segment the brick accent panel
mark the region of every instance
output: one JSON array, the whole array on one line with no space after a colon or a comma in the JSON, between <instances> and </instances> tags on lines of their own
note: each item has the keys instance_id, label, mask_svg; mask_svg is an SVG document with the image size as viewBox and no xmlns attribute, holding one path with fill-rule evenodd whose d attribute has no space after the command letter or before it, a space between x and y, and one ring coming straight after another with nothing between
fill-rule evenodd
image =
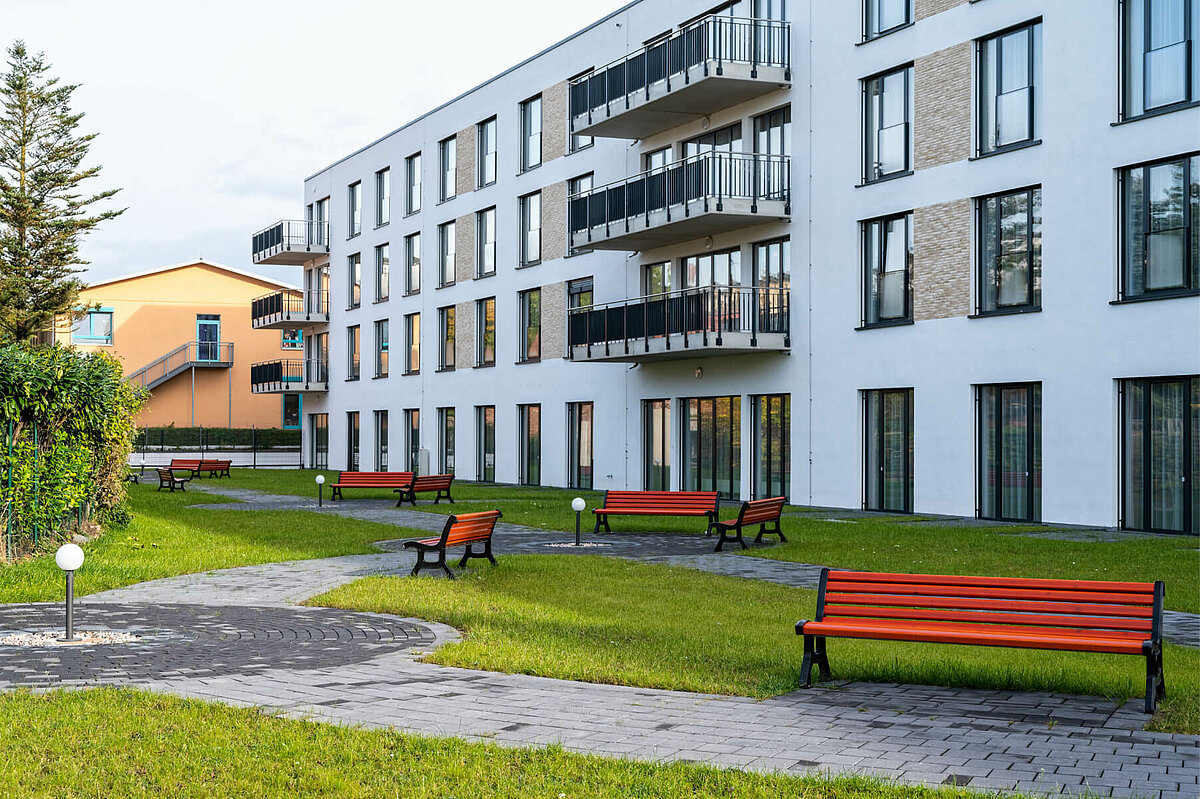
<instances>
[{"instance_id":1,"label":"brick accent panel","mask_svg":"<svg viewBox=\"0 0 1200 799\"><path fill-rule=\"evenodd\" d=\"M472 125L458 132L456 136L456 195L462 195L474 190L476 181L475 161L476 155L476 127Z\"/></svg>"},{"instance_id":2,"label":"brick accent panel","mask_svg":"<svg viewBox=\"0 0 1200 799\"><path fill-rule=\"evenodd\" d=\"M914 68L915 77L914 98L915 107L914 144L915 166L919 170L969 158L971 154L971 63L972 47L970 42L964 42L915 60Z\"/></svg>"},{"instance_id":3,"label":"brick accent panel","mask_svg":"<svg viewBox=\"0 0 1200 799\"><path fill-rule=\"evenodd\" d=\"M542 200L542 246L541 261L548 261L564 257L567 251L567 182L560 182L543 188L541 192Z\"/></svg>"},{"instance_id":4,"label":"brick accent panel","mask_svg":"<svg viewBox=\"0 0 1200 799\"><path fill-rule=\"evenodd\" d=\"M456 303L455 308L455 347L456 369L472 368L475 364L474 332L475 322L475 303L471 301Z\"/></svg>"},{"instance_id":5,"label":"brick accent panel","mask_svg":"<svg viewBox=\"0 0 1200 799\"><path fill-rule=\"evenodd\" d=\"M915 0L915 19L920 20L951 9L958 6L967 4L969 0Z\"/></svg>"},{"instance_id":6,"label":"brick accent panel","mask_svg":"<svg viewBox=\"0 0 1200 799\"><path fill-rule=\"evenodd\" d=\"M542 92L542 129L543 163L566 154L568 141L567 94L567 83L564 81L548 88Z\"/></svg>"},{"instance_id":7,"label":"brick accent panel","mask_svg":"<svg viewBox=\"0 0 1200 799\"><path fill-rule=\"evenodd\" d=\"M543 359L566 357L566 321L567 287L565 281L541 286L541 351Z\"/></svg>"},{"instance_id":8,"label":"brick accent panel","mask_svg":"<svg viewBox=\"0 0 1200 799\"><path fill-rule=\"evenodd\" d=\"M455 223L455 276L456 282L463 282L473 279L475 274L475 214L467 214L456 218Z\"/></svg>"},{"instance_id":9,"label":"brick accent panel","mask_svg":"<svg viewBox=\"0 0 1200 799\"><path fill-rule=\"evenodd\" d=\"M971 298L970 291L972 202L968 199L961 199L915 209L913 214L914 234L914 259L912 281L914 320L920 320L964 316L971 313Z\"/></svg>"}]
</instances>

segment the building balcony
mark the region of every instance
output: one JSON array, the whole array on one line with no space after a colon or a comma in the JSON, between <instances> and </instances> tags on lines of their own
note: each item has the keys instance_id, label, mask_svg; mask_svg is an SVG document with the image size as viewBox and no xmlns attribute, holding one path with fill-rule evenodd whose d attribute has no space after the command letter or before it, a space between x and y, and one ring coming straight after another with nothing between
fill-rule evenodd
<instances>
[{"instance_id":1,"label":"building balcony","mask_svg":"<svg viewBox=\"0 0 1200 799\"><path fill-rule=\"evenodd\" d=\"M570 244L573 249L649 250L790 216L790 159L784 156L720 152L702 153L623 180L576 194L569 198Z\"/></svg>"},{"instance_id":2,"label":"building balcony","mask_svg":"<svg viewBox=\"0 0 1200 799\"><path fill-rule=\"evenodd\" d=\"M641 139L790 85L790 24L783 21L711 15L569 83L571 133L578 135Z\"/></svg>"},{"instance_id":3,"label":"building balcony","mask_svg":"<svg viewBox=\"0 0 1200 799\"><path fill-rule=\"evenodd\" d=\"M253 329L292 329L329 323L328 291L312 290L301 292L281 290L254 299L251 303L251 320Z\"/></svg>"},{"instance_id":4,"label":"building balcony","mask_svg":"<svg viewBox=\"0 0 1200 799\"><path fill-rule=\"evenodd\" d=\"M254 264L287 265L302 265L318 257L329 253L329 227L326 221L282 220L256 233L252 238L252 259Z\"/></svg>"},{"instance_id":5,"label":"building balcony","mask_svg":"<svg viewBox=\"0 0 1200 799\"><path fill-rule=\"evenodd\" d=\"M260 362L251 365L251 392L255 394L285 393L328 392L328 366L327 361L319 359L276 360Z\"/></svg>"},{"instance_id":6,"label":"building balcony","mask_svg":"<svg viewBox=\"0 0 1200 799\"><path fill-rule=\"evenodd\" d=\"M771 352L787 352L790 348L790 289L780 288L709 286L570 310L568 316L569 356L574 361L612 362L638 362Z\"/></svg>"}]
</instances>

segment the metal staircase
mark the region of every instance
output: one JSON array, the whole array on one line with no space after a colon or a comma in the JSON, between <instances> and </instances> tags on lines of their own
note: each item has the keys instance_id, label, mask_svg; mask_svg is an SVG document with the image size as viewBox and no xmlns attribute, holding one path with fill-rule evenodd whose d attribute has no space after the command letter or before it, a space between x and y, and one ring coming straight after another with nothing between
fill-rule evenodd
<instances>
[{"instance_id":1,"label":"metal staircase","mask_svg":"<svg viewBox=\"0 0 1200 799\"><path fill-rule=\"evenodd\" d=\"M127 378L130 382L149 390L154 388L181 373L194 368L230 368L233 364L233 342L210 342L192 341L178 347L131 374Z\"/></svg>"}]
</instances>

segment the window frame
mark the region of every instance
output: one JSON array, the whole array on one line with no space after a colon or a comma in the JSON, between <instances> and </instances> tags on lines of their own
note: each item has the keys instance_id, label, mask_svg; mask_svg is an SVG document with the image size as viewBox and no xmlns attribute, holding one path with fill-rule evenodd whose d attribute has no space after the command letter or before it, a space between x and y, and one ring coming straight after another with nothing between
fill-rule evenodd
<instances>
[{"instance_id":1,"label":"window frame","mask_svg":"<svg viewBox=\"0 0 1200 799\"><path fill-rule=\"evenodd\" d=\"M860 231L860 251L862 290L861 319L859 330L914 324L912 279L914 251L913 210L901 212L863 220L859 223ZM882 318L879 311L882 295L874 291L875 282L872 271L870 227L878 224L884 231L886 223L903 219L905 227L905 247L906 257L904 269L904 313L898 317ZM888 246L885 236L881 234L879 238L880 248L879 263L884 264ZM872 315L878 317L872 322ZM886 274L888 270L884 269L882 274Z\"/></svg>"},{"instance_id":2,"label":"window frame","mask_svg":"<svg viewBox=\"0 0 1200 799\"><path fill-rule=\"evenodd\" d=\"M487 368L495 366L497 341L496 334L496 298L492 296L476 300L475 351L475 368ZM492 311L491 332L491 357L487 359L488 334L487 311L489 303Z\"/></svg>"},{"instance_id":3,"label":"window frame","mask_svg":"<svg viewBox=\"0 0 1200 799\"><path fill-rule=\"evenodd\" d=\"M456 259L457 255L456 226L456 219L438 225L438 243L439 247L438 270L438 281L437 288L442 288L454 285L456 281Z\"/></svg>"},{"instance_id":4,"label":"window frame","mask_svg":"<svg viewBox=\"0 0 1200 799\"><path fill-rule=\"evenodd\" d=\"M405 216L410 216L420 212L422 205L422 153L418 151L405 159L406 184L405 189Z\"/></svg>"},{"instance_id":5,"label":"window frame","mask_svg":"<svg viewBox=\"0 0 1200 799\"><path fill-rule=\"evenodd\" d=\"M438 469L440 474L455 474L456 462L456 406L443 406L436 408L438 424Z\"/></svg>"},{"instance_id":6,"label":"window frame","mask_svg":"<svg viewBox=\"0 0 1200 799\"><path fill-rule=\"evenodd\" d=\"M374 378L386 378L389 373L389 350L390 326L388 318L373 322L374 334L375 366Z\"/></svg>"},{"instance_id":7,"label":"window frame","mask_svg":"<svg viewBox=\"0 0 1200 799\"><path fill-rule=\"evenodd\" d=\"M475 277L480 278L495 275L497 270L497 206L492 206L476 212L475 219L476 228L475 233ZM484 272L484 267L489 259L486 257L490 248L491 269ZM490 229L492 237L489 243L486 237L486 232ZM486 222L490 217L490 225Z\"/></svg>"},{"instance_id":8,"label":"window frame","mask_svg":"<svg viewBox=\"0 0 1200 799\"><path fill-rule=\"evenodd\" d=\"M1182 470L1186 480L1200 478L1200 469L1195 461L1197 447L1196 437L1200 432L1193 428L1188 395L1194 391L1193 383L1200 383L1200 374L1125 378L1117 379L1119 440L1118 474L1119 508L1118 529L1171 535L1194 535L1200 532L1200 519L1195 518L1190 496L1184 496L1182 506L1182 530L1152 527L1154 506L1146 486L1152 473L1151 465L1154 454L1152 428L1149 436L1143 433L1142 474L1143 483L1142 512L1143 519L1131 524L1130 517L1134 513L1129 506L1128 462L1132 457L1127 421L1131 401L1130 396L1132 384L1140 384L1142 395L1141 418L1144 430L1152 427L1149 411L1152 407L1151 385L1183 382L1185 395L1181 432ZM1188 482L1186 493L1190 494L1196 488Z\"/></svg>"},{"instance_id":9,"label":"window frame","mask_svg":"<svg viewBox=\"0 0 1200 799\"><path fill-rule=\"evenodd\" d=\"M362 230L362 191L361 180L352 183L347 186L347 199L348 203L347 210L348 239L353 238L361 234Z\"/></svg>"},{"instance_id":10,"label":"window frame","mask_svg":"<svg viewBox=\"0 0 1200 799\"><path fill-rule=\"evenodd\" d=\"M1200 219L1194 219L1189 187L1200 182L1200 166L1200 149L1184 154L1121 167L1116 170L1117 180L1118 241L1117 297L1113 304L1153 301L1200 295L1200 265L1192 262L1196 245L1191 240L1192 236L1200 237ZM1128 259L1129 243L1129 227L1127 193L1129 189L1129 175L1134 170L1142 170L1143 187L1149 185L1149 172L1151 168L1182 161L1184 168L1184 188L1188 191L1183 210L1183 226L1188 238L1183 249L1185 287L1144 290L1131 294L1128 289L1130 274ZM1150 218L1149 193L1143 188L1142 216L1143 238L1148 230ZM1148 250L1143 242L1143 258ZM1197 168L1193 171L1193 159Z\"/></svg>"},{"instance_id":11,"label":"window frame","mask_svg":"<svg viewBox=\"0 0 1200 799\"><path fill-rule=\"evenodd\" d=\"M861 508L866 511L885 513L912 514L914 505L914 467L915 435L914 389L910 387L866 389L860 391L862 407L862 493ZM883 462L885 438L885 427L883 420L885 395L902 395L904 402L904 420L903 425L907 456L903 460L904 501L902 509L883 508L885 472ZM873 443L879 447L879 471L877 475L870 475L872 461L871 450ZM880 499L879 507L872 507L870 499L871 494L870 483L874 480L878 481L875 489ZM877 402L879 414L878 425L871 420L873 394L878 398ZM878 438L872 442L872 428L878 429Z\"/></svg>"},{"instance_id":12,"label":"window frame","mask_svg":"<svg viewBox=\"0 0 1200 799\"><path fill-rule=\"evenodd\" d=\"M347 333L347 381L358 381L361 376L361 325L351 325L346 327Z\"/></svg>"},{"instance_id":13,"label":"window frame","mask_svg":"<svg viewBox=\"0 0 1200 799\"><path fill-rule=\"evenodd\" d=\"M542 425L541 403L521 403L517 405L518 411L518 484L524 486L542 486ZM531 469L536 459L536 476L531 476ZM536 438L532 431L536 415Z\"/></svg>"},{"instance_id":14,"label":"window frame","mask_svg":"<svg viewBox=\"0 0 1200 799\"><path fill-rule=\"evenodd\" d=\"M525 268L535 266L541 263L543 259L543 241L542 237L543 223L543 212L541 191L539 190L518 197L519 215L519 231L520 235L518 259L518 268ZM536 218L537 224L536 228L532 227L533 215L530 209L530 204L536 197L537 211ZM537 250L536 257L531 258L530 241L536 230Z\"/></svg>"},{"instance_id":15,"label":"window frame","mask_svg":"<svg viewBox=\"0 0 1200 799\"><path fill-rule=\"evenodd\" d=\"M1024 523L1041 523L1044 493L1040 490L1040 484L1044 477L1044 462L1040 462L1035 479L1035 462L1043 461L1041 436L1043 423L1044 388L1041 381L1023 382L975 384L974 388L975 398L975 454L976 518L994 521L1006 521ZM1025 397L1027 417L1026 448L1025 456L1029 469L1026 491L1026 502L1030 518L1022 519L1002 516L1005 486L1003 478L996 483L993 502L998 512L996 516L983 516L985 485L984 406L986 393L988 389L994 391L996 407L993 411L993 419L999 431L1003 415L997 412L1003 400L1003 391L1013 389L1022 389L1026 392ZM996 463L996 470L1003 475L1003 455ZM1036 437L1031 431L1037 429Z\"/></svg>"},{"instance_id":16,"label":"window frame","mask_svg":"<svg viewBox=\"0 0 1200 799\"><path fill-rule=\"evenodd\" d=\"M1042 262L1040 248L1035 250L1035 227L1041 229L1041 183L980 196L974 199L975 251L975 271L974 312L970 318L977 318L1039 312L1042 310L1041 276ZM999 303L1001 276L999 268L995 269L996 299L996 308L985 308L985 286L987 282L987 268L985 253L988 243L988 237L985 233L985 204L993 200L998 201L1021 194L1028 194L1028 213L1026 243L1029 261L1026 282L1026 303L1003 305ZM994 231L997 257L1002 257L999 246L1003 239L1001 214L997 213ZM1036 218L1034 196L1036 192L1037 198L1036 206L1039 210Z\"/></svg>"},{"instance_id":17,"label":"window frame","mask_svg":"<svg viewBox=\"0 0 1200 799\"><path fill-rule=\"evenodd\" d=\"M455 371L457 355L456 350L457 339L456 318L456 305L449 305L438 308L438 366L436 371L441 372Z\"/></svg>"},{"instance_id":18,"label":"window frame","mask_svg":"<svg viewBox=\"0 0 1200 799\"><path fill-rule=\"evenodd\" d=\"M348 301L347 310L353 310L361 307L361 251L347 256L347 279Z\"/></svg>"},{"instance_id":19,"label":"window frame","mask_svg":"<svg viewBox=\"0 0 1200 799\"><path fill-rule=\"evenodd\" d=\"M390 242L384 242L374 247L375 259L375 303L388 301L390 297Z\"/></svg>"},{"instance_id":20,"label":"window frame","mask_svg":"<svg viewBox=\"0 0 1200 799\"><path fill-rule=\"evenodd\" d=\"M543 134L544 130L543 99L541 92L523 101L519 105L520 139L520 172L524 173L540 167L545 159ZM531 143L536 136L537 147L536 162L531 157ZM536 119L532 111L536 102ZM532 129L536 120L536 131Z\"/></svg>"},{"instance_id":21,"label":"window frame","mask_svg":"<svg viewBox=\"0 0 1200 799\"><path fill-rule=\"evenodd\" d=\"M914 65L912 61L865 77L860 80L861 99L860 104L862 141L861 146L861 185L869 185L910 175L914 173L914 146L913 121L915 100L914 93ZM904 87L903 96L905 137L904 160L903 168L883 174L878 174L869 158L872 154L878 158L878 135L886 128L880 128L873 133L869 128L873 117L869 109L870 97L870 86L873 82L882 80L898 73L904 73ZM872 135L876 136L874 150L868 150L867 143Z\"/></svg>"},{"instance_id":22,"label":"window frame","mask_svg":"<svg viewBox=\"0 0 1200 799\"><path fill-rule=\"evenodd\" d=\"M1022 23L1014 25L975 40L975 115L976 119L974 150L976 158L996 155L1041 144L1040 131L1041 126L1040 97L1043 86L1041 64L1042 18L1038 17ZM987 146L988 134L984 126L989 119L993 127L997 124L998 115L994 107L1004 92L1000 92L1000 77L1003 72L1003 49L998 50L995 80L997 87L997 94L989 98L988 86L984 86L986 49L992 43L998 47L1000 39L1022 31L1027 34L1027 69L1029 77L1029 129L1027 138L992 147ZM990 99L993 106L991 113L985 115L985 105Z\"/></svg>"},{"instance_id":23,"label":"window frame","mask_svg":"<svg viewBox=\"0 0 1200 799\"><path fill-rule=\"evenodd\" d=\"M376 471L388 471L388 450L390 442L388 432L388 411L384 409L373 410L374 446L374 467Z\"/></svg>"},{"instance_id":24,"label":"window frame","mask_svg":"<svg viewBox=\"0 0 1200 799\"><path fill-rule=\"evenodd\" d=\"M914 25L913 0L901 0L905 6L904 21L888 28L871 32L871 16L868 10L872 4L877 4L881 0L863 0L861 17L862 21L861 44L873 41L911 26Z\"/></svg>"},{"instance_id":25,"label":"window frame","mask_svg":"<svg viewBox=\"0 0 1200 799\"><path fill-rule=\"evenodd\" d=\"M417 231L405 237L405 296L412 296L420 293L421 287L421 232Z\"/></svg>"},{"instance_id":26,"label":"window frame","mask_svg":"<svg viewBox=\"0 0 1200 799\"><path fill-rule=\"evenodd\" d=\"M495 115L478 123L476 133L477 149L476 188L482 188L493 185L498 177L498 119ZM488 140L487 131L490 126L492 150L485 150ZM491 178L487 180L487 168L490 155Z\"/></svg>"},{"instance_id":27,"label":"window frame","mask_svg":"<svg viewBox=\"0 0 1200 799\"><path fill-rule=\"evenodd\" d=\"M476 405L475 410L476 432L476 478L479 483L494 483L496 479L496 405ZM489 468L487 461L489 454L491 458L491 464ZM490 442L488 433L490 413Z\"/></svg>"},{"instance_id":28,"label":"window frame","mask_svg":"<svg viewBox=\"0 0 1200 799\"><path fill-rule=\"evenodd\" d=\"M115 312L110 306L87 310L84 316L74 323L71 330L71 342L92 346L112 346L115 334L114 322ZM105 336L94 335L95 326L93 316L107 316L109 333ZM89 332L85 335L75 333L81 323L86 323Z\"/></svg>"},{"instance_id":29,"label":"window frame","mask_svg":"<svg viewBox=\"0 0 1200 799\"><path fill-rule=\"evenodd\" d=\"M390 224L391 197L390 188L390 166L375 172L376 210L375 228Z\"/></svg>"},{"instance_id":30,"label":"window frame","mask_svg":"<svg viewBox=\"0 0 1200 799\"><path fill-rule=\"evenodd\" d=\"M1183 41L1189 56L1185 77L1186 99L1148 108L1146 103L1148 72L1145 67L1145 60L1148 53L1153 52L1150 48L1151 25L1147 24L1152 0L1120 0L1118 7L1117 65L1118 83L1118 124L1135 121L1190 108L1200 106L1200 87L1197 83L1197 74L1200 70L1200 55L1197 51L1200 43L1193 35L1200 26L1196 18L1200 16L1200 4L1193 0L1185 0L1183 25L1185 33ZM1134 2L1142 4L1143 16L1143 32L1142 41L1138 54L1142 61L1141 70L1141 111L1132 112L1128 104L1131 79L1128 22L1129 9Z\"/></svg>"},{"instance_id":31,"label":"window frame","mask_svg":"<svg viewBox=\"0 0 1200 799\"><path fill-rule=\"evenodd\" d=\"M439 204L454 199L457 195L457 135L452 135L439 141L438 146L439 175L438 179L439 197Z\"/></svg>"},{"instance_id":32,"label":"window frame","mask_svg":"<svg viewBox=\"0 0 1200 799\"><path fill-rule=\"evenodd\" d=\"M541 287L536 287L518 292L519 324L518 328L519 332L518 364L536 363L541 361L542 320L541 297ZM530 301L536 296L537 301L536 306L537 315L536 324L533 318L533 308ZM535 346L530 345L535 342Z\"/></svg>"},{"instance_id":33,"label":"window frame","mask_svg":"<svg viewBox=\"0 0 1200 799\"><path fill-rule=\"evenodd\" d=\"M421 356L420 352L421 316L419 311L404 315L405 335L405 364L404 375L416 375L420 373L420 366Z\"/></svg>"}]
</instances>

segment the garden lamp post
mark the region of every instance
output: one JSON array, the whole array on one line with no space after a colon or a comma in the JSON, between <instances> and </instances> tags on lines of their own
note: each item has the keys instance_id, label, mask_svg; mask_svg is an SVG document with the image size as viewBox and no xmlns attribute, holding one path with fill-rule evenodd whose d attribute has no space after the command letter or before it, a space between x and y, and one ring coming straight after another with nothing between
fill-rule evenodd
<instances>
[{"instance_id":1,"label":"garden lamp post","mask_svg":"<svg viewBox=\"0 0 1200 799\"><path fill-rule=\"evenodd\" d=\"M575 546L581 546L581 514L584 509L586 504L583 498L577 497L572 501L571 505L576 514L576 537Z\"/></svg>"},{"instance_id":2,"label":"garden lamp post","mask_svg":"<svg viewBox=\"0 0 1200 799\"><path fill-rule=\"evenodd\" d=\"M318 487L318 506L322 508L323 500L323 486L325 482L325 478L324 475L316 475L315 481Z\"/></svg>"},{"instance_id":3,"label":"garden lamp post","mask_svg":"<svg viewBox=\"0 0 1200 799\"><path fill-rule=\"evenodd\" d=\"M82 565L84 558L83 550L77 545L72 543L66 543L56 551L55 558L56 565L66 573L66 636L64 641L73 642L77 640L74 635L73 605L74 585L74 572Z\"/></svg>"}]
</instances>

